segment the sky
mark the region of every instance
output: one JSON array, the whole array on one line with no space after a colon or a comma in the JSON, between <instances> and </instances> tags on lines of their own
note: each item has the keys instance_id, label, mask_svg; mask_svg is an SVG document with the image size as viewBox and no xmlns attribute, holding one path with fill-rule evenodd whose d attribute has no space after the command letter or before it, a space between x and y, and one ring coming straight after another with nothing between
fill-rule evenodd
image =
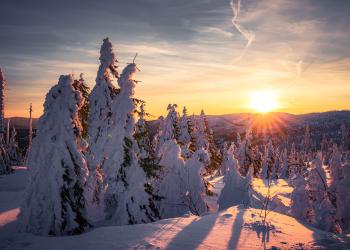
<instances>
[{"instance_id":1,"label":"sky","mask_svg":"<svg viewBox=\"0 0 350 250\"><path fill-rule=\"evenodd\" d=\"M146 100L146 109L154 117L165 114L168 103L177 103L181 107L185 105L190 113L199 113L202 108L209 114L223 114L253 111L249 104L254 93L261 91L271 91L279 103L276 112L303 113L350 109L350 1L332 0L241 0L239 12L235 19L236 26L232 24L233 13L229 0L88 0L81 1L69 0L52 1L48 0L0 0L0 66L5 73L7 84L7 94L5 116L27 116L29 103L33 102L34 116L38 117L42 114L45 95L52 86L57 83L59 75L73 73L77 78L82 71L90 87L94 86L98 65L99 49L103 39L108 36L113 43L119 63L119 72L138 53L136 61L140 70L135 77L139 82L136 88L136 97ZM233 4L237 7L237 0Z\"/></svg>"}]
</instances>

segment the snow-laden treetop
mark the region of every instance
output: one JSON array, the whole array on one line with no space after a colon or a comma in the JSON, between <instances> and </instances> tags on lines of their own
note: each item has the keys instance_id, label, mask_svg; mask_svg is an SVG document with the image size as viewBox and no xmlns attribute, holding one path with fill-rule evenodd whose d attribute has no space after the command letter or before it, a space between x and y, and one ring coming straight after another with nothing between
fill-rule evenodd
<instances>
[{"instance_id":1,"label":"snow-laden treetop","mask_svg":"<svg viewBox=\"0 0 350 250\"><path fill-rule=\"evenodd\" d=\"M109 38L105 38L101 47L100 52L100 57L99 59L101 64L98 73L98 78L102 78L103 77L108 78L108 75L104 75L106 74L106 70L109 69L112 74L118 78L118 74L116 70L117 67L115 63L117 62L115 54L113 48L113 46Z\"/></svg>"},{"instance_id":2,"label":"snow-laden treetop","mask_svg":"<svg viewBox=\"0 0 350 250\"><path fill-rule=\"evenodd\" d=\"M5 76L4 75L1 68L0 69L0 82L4 81L5 80Z\"/></svg>"}]
</instances>

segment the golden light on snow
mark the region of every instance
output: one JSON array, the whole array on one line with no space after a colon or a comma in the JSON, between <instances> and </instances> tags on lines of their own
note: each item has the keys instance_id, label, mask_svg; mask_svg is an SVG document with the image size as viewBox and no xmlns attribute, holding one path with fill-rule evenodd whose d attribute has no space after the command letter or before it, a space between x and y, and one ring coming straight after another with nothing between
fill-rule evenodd
<instances>
[{"instance_id":1,"label":"golden light on snow","mask_svg":"<svg viewBox=\"0 0 350 250\"><path fill-rule=\"evenodd\" d=\"M273 91L269 90L257 90L259 91L255 91L250 94L250 100L249 107L255 111L261 113L267 113L272 111L278 108L278 106L277 93Z\"/></svg>"}]
</instances>

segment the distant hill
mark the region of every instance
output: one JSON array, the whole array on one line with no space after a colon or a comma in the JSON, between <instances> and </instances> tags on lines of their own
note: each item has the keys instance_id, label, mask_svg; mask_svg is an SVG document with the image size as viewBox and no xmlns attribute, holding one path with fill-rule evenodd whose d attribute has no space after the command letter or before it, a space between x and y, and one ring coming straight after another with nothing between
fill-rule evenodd
<instances>
[{"instance_id":1,"label":"distant hill","mask_svg":"<svg viewBox=\"0 0 350 250\"><path fill-rule=\"evenodd\" d=\"M29 127L29 118L23 117L13 117L9 118L5 118L5 121L7 125L7 120L10 119L10 127L15 126L16 129L28 129ZM36 129L37 125L38 118L33 118L33 129Z\"/></svg>"}]
</instances>

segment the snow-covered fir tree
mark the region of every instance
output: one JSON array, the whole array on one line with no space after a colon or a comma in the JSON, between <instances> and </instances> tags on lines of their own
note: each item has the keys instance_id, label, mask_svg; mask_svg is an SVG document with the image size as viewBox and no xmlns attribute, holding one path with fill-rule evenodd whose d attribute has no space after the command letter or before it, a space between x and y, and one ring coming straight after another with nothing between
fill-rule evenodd
<instances>
[{"instance_id":1,"label":"snow-covered fir tree","mask_svg":"<svg viewBox=\"0 0 350 250\"><path fill-rule=\"evenodd\" d=\"M332 183L332 186L334 186L336 198L336 206L337 210L336 213L336 217L342 228L344 232L349 232L350 228L350 195L350 162L346 162L343 166L342 168L343 170L343 174L342 178L337 180Z\"/></svg>"},{"instance_id":2,"label":"snow-covered fir tree","mask_svg":"<svg viewBox=\"0 0 350 250\"><path fill-rule=\"evenodd\" d=\"M191 124L191 120L188 116L186 107L184 107L183 110L183 114L180 119L179 122L179 135L178 142L181 147L181 153L183 157L187 159L191 157L192 153L195 151L195 144L193 134L193 125Z\"/></svg>"},{"instance_id":3,"label":"snow-covered fir tree","mask_svg":"<svg viewBox=\"0 0 350 250\"><path fill-rule=\"evenodd\" d=\"M4 115L5 107L5 92L6 82L5 77L0 67L0 175L3 174L7 174L11 172L12 172L12 170L9 157L5 146L5 119Z\"/></svg>"},{"instance_id":4,"label":"snow-covered fir tree","mask_svg":"<svg viewBox=\"0 0 350 250\"><path fill-rule=\"evenodd\" d=\"M262 168L260 176L263 179L275 178L274 173L275 173L275 169L274 168L276 167L275 163L276 159L273 145L271 140L269 140L269 141L265 148L264 160L263 161Z\"/></svg>"},{"instance_id":5,"label":"snow-covered fir tree","mask_svg":"<svg viewBox=\"0 0 350 250\"><path fill-rule=\"evenodd\" d=\"M294 188L291 194L291 208L290 212L293 217L297 219L299 219L303 221L308 221L310 220L309 216L311 215L310 212L312 208L311 205L311 197L307 189L307 183L305 179L302 175L297 175L293 181L293 184Z\"/></svg>"},{"instance_id":6,"label":"snow-covered fir tree","mask_svg":"<svg viewBox=\"0 0 350 250\"><path fill-rule=\"evenodd\" d=\"M284 149L280 155L279 157L280 157L279 161L280 165L279 178L284 179L288 179L289 177L289 172L288 157L288 153L287 148L284 148Z\"/></svg>"},{"instance_id":7,"label":"snow-covered fir tree","mask_svg":"<svg viewBox=\"0 0 350 250\"><path fill-rule=\"evenodd\" d=\"M221 162L221 153L220 151L215 144L213 135L213 131L209 128L209 125L208 120L204 112L204 110L202 110L200 115L199 116L195 121L195 125L194 140L196 144L196 150L202 149L202 148L208 152L210 156L210 161L206 167L206 170L207 174L211 174L215 171L219 169Z\"/></svg>"},{"instance_id":8,"label":"snow-covered fir tree","mask_svg":"<svg viewBox=\"0 0 350 250\"><path fill-rule=\"evenodd\" d=\"M0 69L0 143L3 144L4 142L5 136L5 118L4 114L5 108L5 94L6 80L3 72L1 68Z\"/></svg>"},{"instance_id":9,"label":"snow-covered fir tree","mask_svg":"<svg viewBox=\"0 0 350 250\"><path fill-rule=\"evenodd\" d=\"M200 149L195 152L186 162L184 167L182 180L185 184L185 189L182 195L185 199L185 204L188 208L191 213L197 215L201 215L207 211L208 207L203 199L204 196L207 192L207 184L202 176L205 172L205 166L209 160L209 156L207 151Z\"/></svg>"},{"instance_id":10,"label":"snow-covered fir tree","mask_svg":"<svg viewBox=\"0 0 350 250\"><path fill-rule=\"evenodd\" d=\"M159 203L159 210L162 217L163 218L179 217L185 214L189 211L188 207L186 204L186 188L184 180L183 182L184 170L185 162L181 155L181 148L177 143L175 139L170 139L163 143L161 147L159 152L160 160L160 165L162 166L162 170L159 183L158 182L157 188L159 196L163 198Z\"/></svg>"},{"instance_id":11,"label":"snow-covered fir tree","mask_svg":"<svg viewBox=\"0 0 350 250\"><path fill-rule=\"evenodd\" d=\"M90 89L88 85L87 85L83 76L82 72L79 79L74 81L73 85L75 89L79 90L81 93L84 100L84 104L83 105L79 111L79 118L82 125L82 134L83 138L87 138L88 134L88 126L89 106L90 106L89 101Z\"/></svg>"},{"instance_id":12,"label":"snow-covered fir tree","mask_svg":"<svg viewBox=\"0 0 350 250\"><path fill-rule=\"evenodd\" d=\"M55 235L78 234L83 232L89 225L86 216L84 190L88 174L88 169L83 153L85 144L82 143L81 132L82 128L78 116L79 110L83 104L81 93L73 88L73 79L71 75L61 75L57 85L53 86L46 96L44 107L44 112L39 121L37 136L34 138L27 162L30 176L26 191L25 198L21 206L21 211L19 216L20 228L21 231L42 235Z\"/></svg>"},{"instance_id":13,"label":"snow-covered fir tree","mask_svg":"<svg viewBox=\"0 0 350 250\"><path fill-rule=\"evenodd\" d=\"M241 142L237 145L237 151L236 156L239 163L240 168L239 169L240 174L244 176L246 175L248 170L252 165L255 157L252 144L251 142L252 138L252 134L250 130L249 129L246 133L245 137L242 141L240 137L237 138L239 138Z\"/></svg>"},{"instance_id":14,"label":"snow-covered fir tree","mask_svg":"<svg viewBox=\"0 0 350 250\"><path fill-rule=\"evenodd\" d=\"M169 140L174 139L178 140L180 131L179 130L179 115L177 111L176 112L177 104L169 104L167 108L168 113L166 117L163 121L160 122L160 125L158 133L156 136L157 140L155 144L156 150L158 153L163 144L164 143Z\"/></svg>"},{"instance_id":15,"label":"snow-covered fir tree","mask_svg":"<svg viewBox=\"0 0 350 250\"><path fill-rule=\"evenodd\" d=\"M225 176L224 177L224 187L222 191L218 200L219 210L225 209L232 206L236 205L241 204L248 206L250 205L252 192L251 188L251 184L253 172L253 168L249 169L246 176L244 177L240 174L239 169L240 169L239 165L239 161L235 158L234 153L232 151L228 151L226 162L231 162L227 167Z\"/></svg>"},{"instance_id":16,"label":"snow-covered fir tree","mask_svg":"<svg viewBox=\"0 0 350 250\"><path fill-rule=\"evenodd\" d=\"M326 175L325 171L323 167L323 160L321 152L317 152L317 157L313 160L312 164L312 168L309 173L308 180L308 185L312 199L312 205L315 216L314 224L319 228L327 231L331 231L337 233L341 231L340 227L335 215L336 209L332 203L330 193L328 187Z\"/></svg>"},{"instance_id":17,"label":"snow-covered fir tree","mask_svg":"<svg viewBox=\"0 0 350 250\"><path fill-rule=\"evenodd\" d=\"M106 144L109 137L111 128L115 125L112 119L114 111L112 108L112 103L116 96L119 90L115 87L113 83L118 77L117 66L117 61L111 41L107 38L105 38L101 46L100 53L100 65L97 74L96 83L89 96L89 103L90 105L88 119L88 141L89 145L88 162L89 171L87 199L88 204L89 214L93 213L98 217L105 216L102 212L104 209L103 195L104 191L103 180L103 174L104 163L110 156L106 154Z\"/></svg>"},{"instance_id":18,"label":"snow-covered fir tree","mask_svg":"<svg viewBox=\"0 0 350 250\"><path fill-rule=\"evenodd\" d=\"M145 118L146 114L144 107L144 103L142 103L140 107L140 111L138 112L139 118L137 122L136 122L134 138L136 139L140 151L138 156L141 167L143 168L148 178L153 178L157 177L159 169L160 169L159 162L158 158L156 157L156 153L151 142L146 122Z\"/></svg>"},{"instance_id":19,"label":"snow-covered fir tree","mask_svg":"<svg viewBox=\"0 0 350 250\"><path fill-rule=\"evenodd\" d=\"M12 166L17 166L21 164L21 158L20 156L18 147L16 138L17 134L15 127L13 127L10 140L9 139L9 143L7 146L7 150L9 157L11 165Z\"/></svg>"},{"instance_id":20,"label":"snow-covered fir tree","mask_svg":"<svg viewBox=\"0 0 350 250\"><path fill-rule=\"evenodd\" d=\"M29 112L29 127L28 142L28 152L32 144L33 133L32 114L33 109L32 108L32 103L30 103Z\"/></svg>"},{"instance_id":21,"label":"snow-covered fir tree","mask_svg":"<svg viewBox=\"0 0 350 250\"><path fill-rule=\"evenodd\" d=\"M134 137L135 127L135 121L134 116L136 107L133 100L134 90L136 82L133 78L134 73L136 72L137 68L135 63L131 63L126 66L118 80L120 91L113 103L111 108L113 111L112 117L113 125L108 131L109 135L105 147L105 151L108 156L105 160L103 167L104 173L104 183L106 190L104 198L105 206L105 218L113 224L118 225L145 223L154 221L160 218L156 204L158 197L154 194L152 186L147 182L145 173L138 160L139 147Z\"/></svg>"}]
</instances>

